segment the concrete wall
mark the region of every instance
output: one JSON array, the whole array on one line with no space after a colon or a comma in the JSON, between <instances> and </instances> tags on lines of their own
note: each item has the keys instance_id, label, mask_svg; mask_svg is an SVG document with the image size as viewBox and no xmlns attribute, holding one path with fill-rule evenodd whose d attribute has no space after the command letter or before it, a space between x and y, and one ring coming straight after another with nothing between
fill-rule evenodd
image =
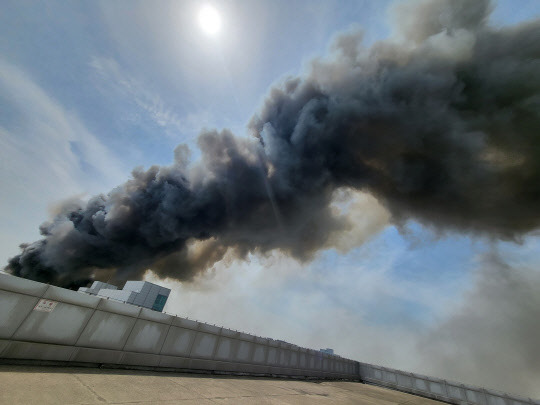
<instances>
[{"instance_id":1,"label":"concrete wall","mask_svg":"<svg viewBox=\"0 0 540 405\"><path fill-rule=\"evenodd\" d=\"M7 275L0 273L0 359L64 362L68 364L77 363L181 369L234 373L307 377L360 379L365 382L455 404L502 405L540 405L538 401L430 377L358 362L300 347L280 341L260 337L143 308ZM44 304L54 303L54 308L50 312L34 309L41 299L49 300Z\"/></svg>"},{"instance_id":2,"label":"concrete wall","mask_svg":"<svg viewBox=\"0 0 540 405\"><path fill-rule=\"evenodd\" d=\"M331 378L358 378L358 362L300 347L273 339L263 338L106 299L56 287L0 273L0 358L7 359L153 367L239 373ZM42 305L36 308L39 301Z\"/></svg>"},{"instance_id":3,"label":"concrete wall","mask_svg":"<svg viewBox=\"0 0 540 405\"><path fill-rule=\"evenodd\" d=\"M456 404L501 405L540 405L540 401L516 396L494 391L426 376L359 362L360 369L359 371L362 381L394 389L419 395L425 397Z\"/></svg>"}]
</instances>

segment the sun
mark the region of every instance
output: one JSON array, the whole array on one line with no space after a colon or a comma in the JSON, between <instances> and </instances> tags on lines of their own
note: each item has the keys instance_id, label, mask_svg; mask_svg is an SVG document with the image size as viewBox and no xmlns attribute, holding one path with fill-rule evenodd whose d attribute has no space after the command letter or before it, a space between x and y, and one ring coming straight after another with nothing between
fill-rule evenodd
<instances>
[{"instance_id":1,"label":"sun","mask_svg":"<svg viewBox=\"0 0 540 405\"><path fill-rule=\"evenodd\" d=\"M201 28L207 35L214 36L220 31L221 27L221 18L219 13L213 6L207 5L200 9L198 17L199 17L199 23Z\"/></svg>"}]
</instances>

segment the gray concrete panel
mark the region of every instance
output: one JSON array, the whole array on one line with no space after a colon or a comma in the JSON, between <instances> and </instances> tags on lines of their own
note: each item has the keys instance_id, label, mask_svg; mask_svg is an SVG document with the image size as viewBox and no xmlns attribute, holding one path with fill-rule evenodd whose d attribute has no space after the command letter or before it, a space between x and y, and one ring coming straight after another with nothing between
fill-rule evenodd
<instances>
[{"instance_id":1,"label":"gray concrete panel","mask_svg":"<svg viewBox=\"0 0 540 405\"><path fill-rule=\"evenodd\" d=\"M319 353L317 353L313 356L314 358L314 367L312 367L316 370L322 370L323 366L323 360L322 355L321 357Z\"/></svg>"},{"instance_id":2,"label":"gray concrete panel","mask_svg":"<svg viewBox=\"0 0 540 405\"><path fill-rule=\"evenodd\" d=\"M313 377L318 376L320 376L320 372L319 372L315 370L306 370L304 374L307 376Z\"/></svg>"},{"instance_id":3,"label":"gray concrete panel","mask_svg":"<svg viewBox=\"0 0 540 405\"><path fill-rule=\"evenodd\" d=\"M0 338L10 338L16 330L21 324L25 318L32 310L40 298L8 291L0 290Z\"/></svg>"},{"instance_id":4,"label":"gray concrete panel","mask_svg":"<svg viewBox=\"0 0 540 405\"><path fill-rule=\"evenodd\" d=\"M85 328L76 344L78 346L117 350L121 350L125 344L130 333L135 323L136 319L132 317L106 312L96 310Z\"/></svg>"},{"instance_id":5,"label":"gray concrete panel","mask_svg":"<svg viewBox=\"0 0 540 405\"><path fill-rule=\"evenodd\" d=\"M215 358L221 360L232 360L234 356L236 347L238 342L232 339L224 337L220 337L216 353Z\"/></svg>"},{"instance_id":6,"label":"gray concrete panel","mask_svg":"<svg viewBox=\"0 0 540 405\"><path fill-rule=\"evenodd\" d=\"M98 310L112 313L122 315L133 317L137 317L140 312L141 308L128 304L108 299L100 299L99 305L97 307Z\"/></svg>"},{"instance_id":7,"label":"gray concrete panel","mask_svg":"<svg viewBox=\"0 0 540 405\"><path fill-rule=\"evenodd\" d=\"M268 343L267 343L268 345L273 347L277 347L279 346L279 342L273 339L268 339Z\"/></svg>"},{"instance_id":8,"label":"gray concrete panel","mask_svg":"<svg viewBox=\"0 0 540 405\"><path fill-rule=\"evenodd\" d=\"M329 371L334 373L338 372L337 368L337 364L335 360L333 359L329 359Z\"/></svg>"},{"instance_id":9,"label":"gray concrete panel","mask_svg":"<svg viewBox=\"0 0 540 405\"><path fill-rule=\"evenodd\" d=\"M488 405L508 405L505 403L505 399L501 397L498 393L491 392L490 390L485 390L486 394L486 397Z\"/></svg>"},{"instance_id":10,"label":"gray concrete panel","mask_svg":"<svg viewBox=\"0 0 540 405\"><path fill-rule=\"evenodd\" d=\"M250 373L263 373L265 372L266 368L261 366L250 364L239 364L238 366L238 370L243 372Z\"/></svg>"},{"instance_id":11,"label":"gray concrete panel","mask_svg":"<svg viewBox=\"0 0 540 405\"><path fill-rule=\"evenodd\" d=\"M239 333L240 332L225 328L222 328L221 330L221 334L222 336L233 337L238 337L239 335Z\"/></svg>"},{"instance_id":12,"label":"gray concrete panel","mask_svg":"<svg viewBox=\"0 0 540 405\"><path fill-rule=\"evenodd\" d=\"M288 375L296 376L300 376L304 374L303 373L301 370L292 368L294 369L288 369L287 372Z\"/></svg>"},{"instance_id":13,"label":"gray concrete panel","mask_svg":"<svg viewBox=\"0 0 540 405\"><path fill-rule=\"evenodd\" d=\"M0 289L34 296L41 297L46 290L48 289L49 285L30 280L17 277L2 273L0 273Z\"/></svg>"},{"instance_id":14,"label":"gray concrete panel","mask_svg":"<svg viewBox=\"0 0 540 405\"><path fill-rule=\"evenodd\" d=\"M217 326L204 323L200 323L198 327L198 330L205 332L207 332L217 334L219 333L221 328Z\"/></svg>"},{"instance_id":15,"label":"gray concrete panel","mask_svg":"<svg viewBox=\"0 0 540 405\"><path fill-rule=\"evenodd\" d=\"M254 344L241 340L238 345L238 350L237 350L235 359L243 362L247 362L250 361L251 350L253 345Z\"/></svg>"},{"instance_id":16,"label":"gray concrete panel","mask_svg":"<svg viewBox=\"0 0 540 405\"><path fill-rule=\"evenodd\" d=\"M82 362L104 364L118 364L121 358L123 353L121 351L101 349L97 349L80 347L81 348L76 348L71 358L71 361L78 362Z\"/></svg>"},{"instance_id":17,"label":"gray concrete panel","mask_svg":"<svg viewBox=\"0 0 540 405\"><path fill-rule=\"evenodd\" d=\"M467 401L473 403L481 405L487 405L487 401L484 393L476 390L467 389L466 392L466 397Z\"/></svg>"},{"instance_id":18,"label":"gray concrete panel","mask_svg":"<svg viewBox=\"0 0 540 405\"><path fill-rule=\"evenodd\" d=\"M171 326L168 333L166 338L162 349L161 354L168 355L175 355L188 357L196 332L192 330Z\"/></svg>"},{"instance_id":19,"label":"gray concrete panel","mask_svg":"<svg viewBox=\"0 0 540 405\"><path fill-rule=\"evenodd\" d=\"M303 352L302 351L299 355L299 367L303 369L305 369L307 366L307 353Z\"/></svg>"},{"instance_id":20,"label":"gray concrete panel","mask_svg":"<svg viewBox=\"0 0 540 405\"><path fill-rule=\"evenodd\" d=\"M218 361L214 361L214 370L218 371L227 372L239 372L239 367L243 366L241 364L237 364L229 362Z\"/></svg>"},{"instance_id":21,"label":"gray concrete panel","mask_svg":"<svg viewBox=\"0 0 540 405\"><path fill-rule=\"evenodd\" d=\"M279 354L279 365L282 367L287 367L289 364L289 355L288 350L282 349L280 349Z\"/></svg>"},{"instance_id":22,"label":"gray concrete panel","mask_svg":"<svg viewBox=\"0 0 540 405\"><path fill-rule=\"evenodd\" d=\"M160 355L160 359L159 366L164 367L186 369L190 368L190 365L191 359L183 357L172 356L168 356Z\"/></svg>"},{"instance_id":23,"label":"gray concrete panel","mask_svg":"<svg viewBox=\"0 0 540 405\"><path fill-rule=\"evenodd\" d=\"M361 374L366 377L373 377L373 372L374 368L365 364L360 363L359 368L360 374Z\"/></svg>"},{"instance_id":24,"label":"gray concrete panel","mask_svg":"<svg viewBox=\"0 0 540 405\"><path fill-rule=\"evenodd\" d=\"M69 361L74 348L70 346L54 345L30 342L10 341L8 346L4 350L2 354L3 358L40 360L57 361Z\"/></svg>"},{"instance_id":25,"label":"gray concrete panel","mask_svg":"<svg viewBox=\"0 0 540 405\"><path fill-rule=\"evenodd\" d=\"M412 382L412 378L409 376L398 373L397 375L397 379L398 385L402 386L403 387L407 387L411 388L413 386Z\"/></svg>"},{"instance_id":26,"label":"gray concrete panel","mask_svg":"<svg viewBox=\"0 0 540 405\"><path fill-rule=\"evenodd\" d=\"M466 400L466 398L464 390L460 387L448 384L447 385L447 389L448 395L452 398L462 400Z\"/></svg>"},{"instance_id":27,"label":"gray concrete panel","mask_svg":"<svg viewBox=\"0 0 540 405\"><path fill-rule=\"evenodd\" d=\"M507 404L510 405L529 405L534 402L539 403L540 401L536 401L532 400L530 402L525 399L522 400L510 399L511 398L507 399Z\"/></svg>"},{"instance_id":28,"label":"gray concrete panel","mask_svg":"<svg viewBox=\"0 0 540 405\"><path fill-rule=\"evenodd\" d=\"M4 350L8 345L10 341L8 340L1 340L0 338L0 359L2 356L2 354Z\"/></svg>"},{"instance_id":29,"label":"gray concrete panel","mask_svg":"<svg viewBox=\"0 0 540 405\"><path fill-rule=\"evenodd\" d=\"M263 364L265 363L265 358L267 349L266 345L256 344L253 352L253 356L252 360L254 363Z\"/></svg>"},{"instance_id":30,"label":"gray concrete panel","mask_svg":"<svg viewBox=\"0 0 540 405\"><path fill-rule=\"evenodd\" d=\"M278 352L277 354L278 349L273 347L269 347L268 350L267 364L270 365L277 365L278 361Z\"/></svg>"},{"instance_id":31,"label":"gray concrete panel","mask_svg":"<svg viewBox=\"0 0 540 405\"><path fill-rule=\"evenodd\" d=\"M430 381L429 384L429 388L430 392L439 395L443 395L443 387L441 383ZM495 405L494 403L493 405Z\"/></svg>"},{"instance_id":32,"label":"gray concrete panel","mask_svg":"<svg viewBox=\"0 0 540 405\"><path fill-rule=\"evenodd\" d=\"M294 370L290 368L281 368L281 373L284 375L294 375Z\"/></svg>"},{"instance_id":33,"label":"gray concrete panel","mask_svg":"<svg viewBox=\"0 0 540 405\"><path fill-rule=\"evenodd\" d=\"M390 383L395 384L397 384L397 378L395 373L384 370L383 373L383 380Z\"/></svg>"},{"instance_id":34,"label":"gray concrete panel","mask_svg":"<svg viewBox=\"0 0 540 405\"><path fill-rule=\"evenodd\" d=\"M216 368L217 362L210 360L196 359L192 359L190 363L190 368L195 369L209 370L213 370Z\"/></svg>"},{"instance_id":35,"label":"gray concrete panel","mask_svg":"<svg viewBox=\"0 0 540 405\"><path fill-rule=\"evenodd\" d=\"M182 318L178 317L174 317L172 324L174 326L178 326L178 327L190 329L197 330L198 326L198 322L190 319Z\"/></svg>"},{"instance_id":36,"label":"gray concrete panel","mask_svg":"<svg viewBox=\"0 0 540 405\"><path fill-rule=\"evenodd\" d=\"M322 361L322 367L323 371L328 371L330 370L329 365L329 360L327 358L323 358Z\"/></svg>"},{"instance_id":37,"label":"gray concrete panel","mask_svg":"<svg viewBox=\"0 0 540 405\"><path fill-rule=\"evenodd\" d=\"M191 357L211 358L218 339L216 335L206 333L198 332L195 338L191 352Z\"/></svg>"},{"instance_id":38,"label":"gray concrete panel","mask_svg":"<svg viewBox=\"0 0 540 405\"><path fill-rule=\"evenodd\" d=\"M269 369L269 374L278 375L282 374L282 368L278 367L273 367L271 366L267 369Z\"/></svg>"},{"instance_id":39,"label":"gray concrete panel","mask_svg":"<svg viewBox=\"0 0 540 405\"><path fill-rule=\"evenodd\" d=\"M152 354L140 353L124 352L122 357L119 362L121 364L129 365L142 366L155 367L159 365L160 360L160 356Z\"/></svg>"},{"instance_id":40,"label":"gray concrete panel","mask_svg":"<svg viewBox=\"0 0 540 405\"><path fill-rule=\"evenodd\" d=\"M70 290L54 286L51 285L45 292L42 297L43 298L79 306L95 309L100 301L98 297Z\"/></svg>"},{"instance_id":41,"label":"gray concrete panel","mask_svg":"<svg viewBox=\"0 0 540 405\"><path fill-rule=\"evenodd\" d=\"M89 308L58 302L52 312L44 312L33 310L31 312L18 329L13 336L14 340L32 341L46 343L51 343L71 345L75 344L80 333L94 310ZM81 295L84 294L74 292Z\"/></svg>"},{"instance_id":42,"label":"gray concrete panel","mask_svg":"<svg viewBox=\"0 0 540 405\"><path fill-rule=\"evenodd\" d=\"M298 366L298 354L296 350L291 350L290 353L290 357L289 366L295 368L299 367Z\"/></svg>"},{"instance_id":43,"label":"gray concrete panel","mask_svg":"<svg viewBox=\"0 0 540 405\"><path fill-rule=\"evenodd\" d=\"M235 371L239 373L252 373L250 365L246 363L234 363L235 365Z\"/></svg>"},{"instance_id":44,"label":"gray concrete panel","mask_svg":"<svg viewBox=\"0 0 540 405\"><path fill-rule=\"evenodd\" d=\"M267 374L269 371L269 367L264 365L254 365L252 366L254 371L254 373L263 374Z\"/></svg>"},{"instance_id":45,"label":"gray concrete panel","mask_svg":"<svg viewBox=\"0 0 540 405\"><path fill-rule=\"evenodd\" d=\"M414 381L414 387L422 391L428 391L428 385L427 381L424 380L419 378L415 378Z\"/></svg>"},{"instance_id":46,"label":"gray concrete panel","mask_svg":"<svg viewBox=\"0 0 540 405\"><path fill-rule=\"evenodd\" d=\"M244 333L241 332L238 338L244 340L249 341L253 341L255 340L255 336Z\"/></svg>"},{"instance_id":47,"label":"gray concrete panel","mask_svg":"<svg viewBox=\"0 0 540 405\"><path fill-rule=\"evenodd\" d=\"M313 370L317 367L315 365L316 363L316 359L314 355L309 355L307 358L307 368Z\"/></svg>"},{"instance_id":48,"label":"gray concrete panel","mask_svg":"<svg viewBox=\"0 0 540 405\"><path fill-rule=\"evenodd\" d=\"M123 350L135 352L159 354L167 334L169 326L165 324L138 319L135 324L129 336L126 344Z\"/></svg>"},{"instance_id":49,"label":"gray concrete panel","mask_svg":"<svg viewBox=\"0 0 540 405\"><path fill-rule=\"evenodd\" d=\"M161 323L163 324L170 325L174 317L171 315L160 312L145 308L141 308L141 310L139 314L139 319L142 319L155 322Z\"/></svg>"}]
</instances>

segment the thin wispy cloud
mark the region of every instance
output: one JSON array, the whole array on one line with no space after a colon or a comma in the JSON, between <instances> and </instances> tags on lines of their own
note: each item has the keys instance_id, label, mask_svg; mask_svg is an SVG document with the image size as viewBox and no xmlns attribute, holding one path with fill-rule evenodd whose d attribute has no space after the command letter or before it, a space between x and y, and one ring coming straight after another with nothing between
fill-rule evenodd
<instances>
[{"instance_id":1,"label":"thin wispy cloud","mask_svg":"<svg viewBox=\"0 0 540 405\"><path fill-rule=\"evenodd\" d=\"M47 205L67 197L101 191L104 185L112 186L121 178L125 177L127 171L116 157L89 131L72 110L63 106L50 95L21 69L0 58L0 99L4 113L0 113L2 120L0 127L0 160L2 167L0 171L0 181L5 190L0 203L2 222L16 224L30 239L36 239L38 235L36 223L42 222L47 216ZM12 253L17 245L2 243L2 254ZM10 233L3 231L1 236L3 243L11 239Z\"/></svg>"},{"instance_id":2,"label":"thin wispy cloud","mask_svg":"<svg viewBox=\"0 0 540 405\"><path fill-rule=\"evenodd\" d=\"M135 114L131 106L125 106L130 112L123 119L139 122L149 119L163 131L152 136L160 136L165 135L172 141L178 142L180 140L184 142L193 141L203 126L210 126L212 122L212 114L207 110L202 110L198 112L190 112L185 115L181 116L163 100L157 92L153 91L140 80L136 78L125 70L113 58L93 57L90 65L100 77L102 81L102 91L109 92L113 89L121 95L123 99L135 104L139 112Z\"/></svg>"}]
</instances>

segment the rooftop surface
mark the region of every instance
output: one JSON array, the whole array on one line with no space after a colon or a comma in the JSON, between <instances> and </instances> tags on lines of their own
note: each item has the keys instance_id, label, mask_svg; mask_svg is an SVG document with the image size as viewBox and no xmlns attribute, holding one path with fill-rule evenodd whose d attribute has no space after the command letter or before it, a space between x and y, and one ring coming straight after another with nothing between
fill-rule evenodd
<instances>
[{"instance_id":1,"label":"rooftop surface","mask_svg":"<svg viewBox=\"0 0 540 405\"><path fill-rule=\"evenodd\" d=\"M205 375L129 370L64 367L48 367L9 365L0 365L0 404L7 404L136 404L140 405L159 404L205 405L210 404L311 404L431 405L442 404L436 401L404 393L355 382L337 381L304 381L300 380Z\"/></svg>"}]
</instances>

